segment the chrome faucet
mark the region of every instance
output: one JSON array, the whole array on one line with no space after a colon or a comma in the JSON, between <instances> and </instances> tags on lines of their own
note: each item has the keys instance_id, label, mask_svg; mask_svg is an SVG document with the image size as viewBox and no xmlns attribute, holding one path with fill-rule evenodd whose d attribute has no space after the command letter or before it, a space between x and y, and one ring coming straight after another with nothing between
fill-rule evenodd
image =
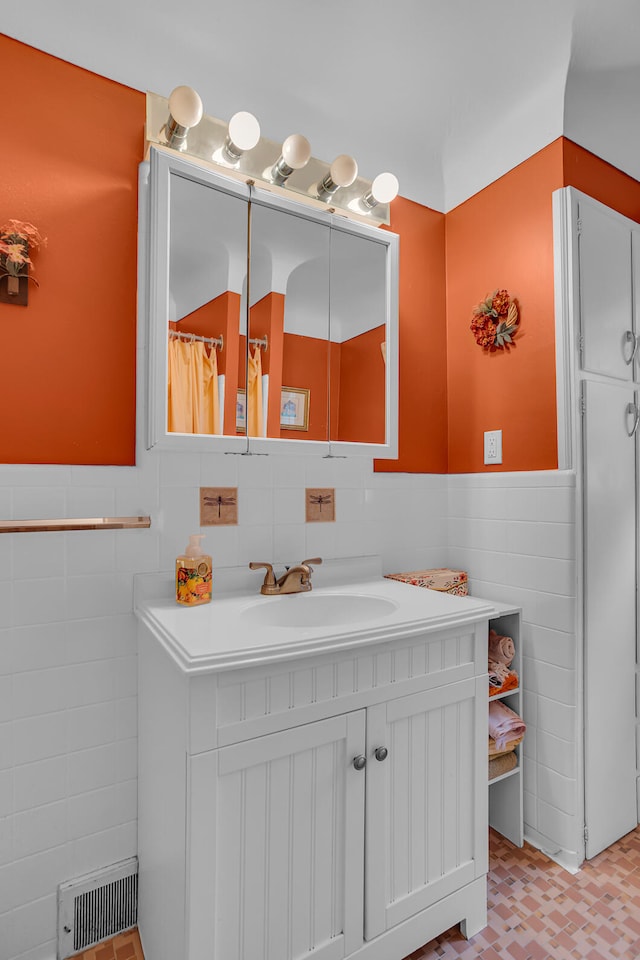
<instances>
[{"instance_id":1,"label":"chrome faucet","mask_svg":"<svg viewBox=\"0 0 640 960\"><path fill-rule=\"evenodd\" d=\"M265 578L260 590L261 593L268 596L306 592L312 590L311 575L313 568L311 564L322 564L322 558L314 558L309 560L305 560L300 564L286 569L282 576L276 580L272 564L268 563L250 562L249 566L251 570L266 568Z\"/></svg>"}]
</instances>

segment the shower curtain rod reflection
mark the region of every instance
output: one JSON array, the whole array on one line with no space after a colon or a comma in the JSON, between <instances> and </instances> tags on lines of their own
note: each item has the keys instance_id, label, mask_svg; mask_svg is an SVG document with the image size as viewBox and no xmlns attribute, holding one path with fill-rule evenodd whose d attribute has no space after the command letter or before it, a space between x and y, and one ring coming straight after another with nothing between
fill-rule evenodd
<instances>
[{"instance_id":1,"label":"shower curtain rod reflection","mask_svg":"<svg viewBox=\"0 0 640 960\"><path fill-rule=\"evenodd\" d=\"M201 341L212 346L221 351L224 349L224 337L222 333L219 338L210 338L176 330L169 330L169 336L175 338L191 342L192 341Z\"/></svg>"},{"instance_id":2,"label":"shower curtain rod reflection","mask_svg":"<svg viewBox=\"0 0 640 960\"><path fill-rule=\"evenodd\" d=\"M268 349L268 335L265 335L264 338L259 339L255 338L251 338L248 344L258 346L266 352Z\"/></svg>"}]
</instances>

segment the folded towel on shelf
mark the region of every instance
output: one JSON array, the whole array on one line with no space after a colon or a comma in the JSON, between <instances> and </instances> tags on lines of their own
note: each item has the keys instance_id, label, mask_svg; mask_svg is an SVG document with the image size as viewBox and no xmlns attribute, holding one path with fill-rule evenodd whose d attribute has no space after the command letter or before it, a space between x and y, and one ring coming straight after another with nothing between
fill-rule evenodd
<instances>
[{"instance_id":1,"label":"folded towel on shelf","mask_svg":"<svg viewBox=\"0 0 640 960\"><path fill-rule=\"evenodd\" d=\"M513 770L517 765L517 757L513 750L490 759L488 760L488 779L491 780Z\"/></svg>"},{"instance_id":2,"label":"folded towel on shelf","mask_svg":"<svg viewBox=\"0 0 640 960\"><path fill-rule=\"evenodd\" d=\"M513 751L523 740L523 735L507 740L502 747L498 748L494 739L490 735L488 738L488 755L490 759Z\"/></svg>"},{"instance_id":3,"label":"folded towel on shelf","mask_svg":"<svg viewBox=\"0 0 640 960\"><path fill-rule=\"evenodd\" d=\"M495 679L489 681L495 686L500 686L506 680L509 673L508 667L503 663L493 660L489 656L488 663L488 674Z\"/></svg>"},{"instance_id":4,"label":"folded towel on shelf","mask_svg":"<svg viewBox=\"0 0 640 960\"><path fill-rule=\"evenodd\" d=\"M455 595L464 596L468 594L468 574L464 571L447 568L431 568L429 569L410 571L402 573L386 574L385 577L418 586Z\"/></svg>"},{"instance_id":5,"label":"folded towel on shelf","mask_svg":"<svg viewBox=\"0 0 640 960\"><path fill-rule=\"evenodd\" d=\"M494 630L490 628L488 646L488 657L490 661L502 664L508 669L515 655L515 648L512 638L500 635Z\"/></svg>"},{"instance_id":6,"label":"folded towel on shelf","mask_svg":"<svg viewBox=\"0 0 640 960\"><path fill-rule=\"evenodd\" d=\"M495 745L498 752L503 752L508 741L523 737L526 730L526 725L522 719L502 701L498 700L489 702L489 715L488 720L489 734L495 741Z\"/></svg>"},{"instance_id":7,"label":"folded towel on shelf","mask_svg":"<svg viewBox=\"0 0 640 960\"><path fill-rule=\"evenodd\" d=\"M516 689L519 685L519 680L518 673L514 670L509 670L506 677L501 681L497 674L492 672L490 665L489 670L489 696L491 697Z\"/></svg>"}]
</instances>

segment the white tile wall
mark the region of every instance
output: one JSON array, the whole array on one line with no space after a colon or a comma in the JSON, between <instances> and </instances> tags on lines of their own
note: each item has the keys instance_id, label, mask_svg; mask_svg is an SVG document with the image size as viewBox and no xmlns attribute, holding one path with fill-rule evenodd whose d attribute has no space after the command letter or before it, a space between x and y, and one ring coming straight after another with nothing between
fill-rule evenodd
<instances>
[{"instance_id":1,"label":"white tile wall","mask_svg":"<svg viewBox=\"0 0 640 960\"><path fill-rule=\"evenodd\" d=\"M137 716L136 711L136 632L132 609L133 573L172 568L190 533L199 531L199 486L239 486L239 526L204 529L205 546L217 565L233 565L255 559L295 562L306 557L380 553L387 572L444 564L447 539L447 477L373 473L370 461L298 457L248 457L144 452L136 468L72 466L0 466L0 514L2 518L151 514L150 530L0 535L0 960L54 960L56 884L136 853ZM336 487L336 523L305 524L304 486Z\"/></svg>"},{"instance_id":2,"label":"white tile wall","mask_svg":"<svg viewBox=\"0 0 640 960\"><path fill-rule=\"evenodd\" d=\"M578 856L579 810L577 763L579 737L577 708L576 637L575 475L561 472L449 476L449 531L448 564L469 571L472 593L523 607L523 644L524 708L527 731L524 743L524 788L525 834L570 863Z\"/></svg>"},{"instance_id":3,"label":"white tile wall","mask_svg":"<svg viewBox=\"0 0 640 960\"><path fill-rule=\"evenodd\" d=\"M143 453L137 468L0 466L0 502L3 518L150 513L151 530L0 535L0 960L51 960L55 955L55 884L136 853L136 634L132 608L133 573L171 569L189 534L199 529L198 486L239 486L239 526L203 529L214 567L270 558L282 563L316 555L332 557L379 552L386 572L449 564L469 570L473 592L523 606L526 733L524 766L526 830L570 851L577 811L576 740L574 477L561 473L443 476L374 474L368 461L161 453ZM304 486L336 487L336 523L304 523Z\"/></svg>"}]
</instances>

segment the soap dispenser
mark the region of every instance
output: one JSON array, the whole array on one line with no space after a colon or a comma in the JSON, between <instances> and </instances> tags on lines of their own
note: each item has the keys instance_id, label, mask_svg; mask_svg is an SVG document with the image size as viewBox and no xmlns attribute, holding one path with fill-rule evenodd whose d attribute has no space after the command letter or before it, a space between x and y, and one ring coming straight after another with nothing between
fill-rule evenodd
<instances>
[{"instance_id":1,"label":"soap dispenser","mask_svg":"<svg viewBox=\"0 0 640 960\"><path fill-rule=\"evenodd\" d=\"M192 606L210 602L212 594L212 557L203 552L200 542L204 535L190 535L189 542L184 553L176 559L176 601L180 604Z\"/></svg>"}]
</instances>

